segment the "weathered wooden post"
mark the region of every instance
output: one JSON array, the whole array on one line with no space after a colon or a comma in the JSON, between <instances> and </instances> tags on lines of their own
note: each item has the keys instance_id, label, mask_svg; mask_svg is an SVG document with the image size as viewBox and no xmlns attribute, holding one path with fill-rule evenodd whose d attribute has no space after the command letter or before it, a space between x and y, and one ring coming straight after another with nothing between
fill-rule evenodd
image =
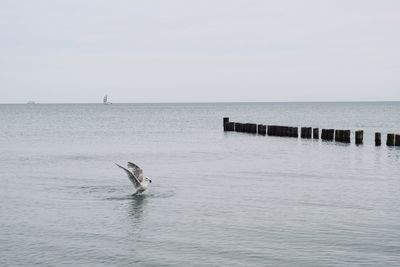
<instances>
[{"instance_id":1,"label":"weathered wooden post","mask_svg":"<svg viewBox=\"0 0 400 267\"><path fill-rule=\"evenodd\" d=\"M287 137L288 135L288 127L286 126L282 126L282 135L283 137Z\"/></svg>"},{"instance_id":2,"label":"weathered wooden post","mask_svg":"<svg viewBox=\"0 0 400 267\"><path fill-rule=\"evenodd\" d=\"M298 137L298 131L297 133L298 129L297 131L298 128L296 127L289 127L290 131L290 137Z\"/></svg>"},{"instance_id":3,"label":"weathered wooden post","mask_svg":"<svg viewBox=\"0 0 400 267\"><path fill-rule=\"evenodd\" d=\"M286 136L288 137L292 137L293 133L293 128L291 127L286 127Z\"/></svg>"},{"instance_id":4,"label":"weathered wooden post","mask_svg":"<svg viewBox=\"0 0 400 267\"><path fill-rule=\"evenodd\" d=\"M280 126L276 126L276 136L282 136L282 127Z\"/></svg>"},{"instance_id":5,"label":"weathered wooden post","mask_svg":"<svg viewBox=\"0 0 400 267\"><path fill-rule=\"evenodd\" d=\"M355 133L355 144L358 145L363 144L363 130L357 130Z\"/></svg>"},{"instance_id":6,"label":"weathered wooden post","mask_svg":"<svg viewBox=\"0 0 400 267\"><path fill-rule=\"evenodd\" d=\"M224 131L226 131L225 125L229 122L229 117L224 117L223 119L223 123Z\"/></svg>"},{"instance_id":7,"label":"weathered wooden post","mask_svg":"<svg viewBox=\"0 0 400 267\"><path fill-rule=\"evenodd\" d=\"M250 123L245 123L245 131L246 133L250 133L251 132L250 127Z\"/></svg>"},{"instance_id":8,"label":"weathered wooden post","mask_svg":"<svg viewBox=\"0 0 400 267\"><path fill-rule=\"evenodd\" d=\"M351 131L349 130L344 130L343 133L343 142L346 143L350 143L351 141Z\"/></svg>"},{"instance_id":9,"label":"weathered wooden post","mask_svg":"<svg viewBox=\"0 0 400 267\"><path fill-rule=\"evenodd\" d=\"M322 129L321 134L321 138L322 140L326 140L326 130L324 129Z\"/></svg>"},{"instance_id":10,"label":"weathered wooden post","mask_svg":"<svg viewBox=\"0 0 400 267\"><path fill-rule=\"evenodd\" d=\"M258 128L257 131L258 135L266 135L264 134L263 133L263 129L264 125L260 124L256 127Z\"/></svg>"},{"instance_id":11,"label":"weathered wooden post","mask_svg":"<svg viewBox=\"0 0 400 267\"><path fill-rule=\"evenodd\" d=\"M266 133L266 125L258 125L259 129L258 127L258 134L260 135L264 135L265 137Z\"/></svg>"},{"instance_id":12,"label":"weathered wooden post","mask_svg":"<svg viewBox=\"0 0 400 267\"><path fill-rule=\"evenodd\" d=\"M338 142L342 142L343 138L343 131L341 130L335 130L335 141Z\"/></svg>"},{"instance_id":13,"label":"weathered wooden post","mask_svg":"<svg viewBox=\"0 0 400 267\"><path fill-rule=\"evenodd\" d=\"M246 133L248 128L246 123L243 123L242 126L242 132Z\"/></svg>"},{"instance_id":14,"label":"weathered wooden post","mask_svg":"<svg viewBox=\"0 0 400 267\"><path fill-rule=\"evenodd\" d=\"M234 131L235 129L235 123L233 122L227 122L225 125L225 131Z\"/></svg>"},{"instance_id":15,"label":"weathered wooden post","mask_svg":"<svg viewBox=\"0 0 400 267\"><path fill-rule=\"evenodd\" d=\"M269 125L267 127L267 135L269 136L273 136L273 127L275 126Z\"/></svg>"},{"instance_id":16,"label":"weathered wooden post","mask_svg":"<svg viewBox=\"0 0 400 267\"><path fill-rule=\"evenodd\" d=\"M311 129L313 128L309 127L302 127L301 130L301 138L304 138L311 139Z\"/></svg>"},{"instance_id":17,"label":"weathered wooden post","mask_svg":"<svg viewBox=\"0 0 400 267\"><path fill-rule=\"evenodd\" d=\"M313 139L319 139L319 128L313 128Z\"/></svg>"},{"instance_id":18,"label":"weathered wooden post","mask_svg":"<svg viewBox=\"0 0 400 267\"><path fill-rule=\"evenodd\" d=\"M389 133L387 135L387 140L386 145L389 146L394 146L394 136L396 135Z\"/></svg>"},{"instance_id":19,"label":"weathered wooden post","mask_svg":"<svg viewBox=\"0 0 400 267\"><path fill-rule=\"evenodd\" d=\"M334 129L329 129L328 132L328 139L329 141L333 141L334 139Z\"/></svg>"},{"instance_id":20,"label":"weathered wooden post","mask_svg":"<svg viewBox=\"0 0 400 267\"><path fill-rule=\"evenodd\" d=\"M282 129L282 136L287 137L289 136L289 127L285 126L283 126Z\"/></svg>"},{"instance_id":21,"label":"weathered wooden post","mask_svg":"<svg viewBox=\"0 0 400 267\"><path fill-rule=\"evenodd\" d=\"M268 135L274 136L278 136L278 126L274 125L272 126L271 127L271 134Z\"/></svg>"},{"instance_id":22,"label":"weathered wooden post","mask_svg":"<svg viewBox=\"0 0 400 267\"><path fill-rule=\"evenodd\" d=\"M235 126L235 131L237 132L241 132L242 128L241 129L242 125L241 123L237 123L236 121Z\"/></svg>"},{"instance_id":23,"label":"weathered wooden post","mask_svg":"<svg viewBox=\"0 0 400 267\"><path fill-rule=\"evenodd\" d=\"M395 137L395 146L400 146L400 135L396 134Z\"/></svg>"},{"instance_id":24,"label":"weathered wooden post","mask_svg":"<svg viewBox=\"0 0 400 267\"><path fill-rule=\"evenodd\" d=\"M248 131L248 124L247 123L243 123L242 126L242 132L247 133Z\"/></svg>"},{"instance_id":25,"label":"weathered wooden post","mask_svg":"<svg viewBox=\"0 0 400 267\"><path fill-rule=\"evenodd\" d=\"M334 139L334 129L324 129L322 130L324 138L323 140L328 141L333 141Z\"/></svg>"},{"instance_id":26,"label":"weathered wooden post","mask_svg":"<svg viewBox=\"0 0 400 267\"><path fill-rule=\"evenodd\" d=\"M375 135L375 145L377 146L381 146L381 134L380 132L376 132Z\"/></svg>"},{"instance_id":27,"label":"weathered wooden post","mask_svg":"<svg viewBox=\"0 0 400 267\"><path fill-rule=\"evenodd\" d=\"M299 134L298 136L298 127L292 127L293 133L293 137L298 138Z\"/></svg>"},{"instance_id":28,"label":"weathered wooden post","mask_svg":"<svg viewBox=\"0 0 400 267\"><path fill-rule=\"evenodd\" d=\"M284 137L285 135L285 126L280 126L281 130L281 135L279 136Z\"/></svg>"},{"instance_id":29,"label":"weathered wooden post","mask_svg":"<svg viewBox=\"0 0 400 267\"><path fill-rule=\"evenodd\" d=\"M249 126L249 133L256 134L257 134L257 124L254 124L250 123Z\"/></svg>"},{"instance_id":30,"label":"weathered wooden post","mask_svg":"<svg viewBox=\"0 0 400 267\"><path fill-rule=\"evenodd\" d=\"M287 135L287 137L292 137L293 133L293 131L292 127L287 127L286 131Z\"/></svg>"}]
</instances>

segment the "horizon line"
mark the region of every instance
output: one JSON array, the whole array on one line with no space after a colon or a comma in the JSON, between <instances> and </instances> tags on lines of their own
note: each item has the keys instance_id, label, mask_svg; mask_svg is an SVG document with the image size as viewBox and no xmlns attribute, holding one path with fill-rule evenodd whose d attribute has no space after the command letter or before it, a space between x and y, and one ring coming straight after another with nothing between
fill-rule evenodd
<instances>
[{"instance_id":1,"label":"horizon line","mask_svg":"<svg viewBox=\"0 0 400 267\"><path fill-rule=\"evenodd\" d=\"M324 100L322 101L314 100L316 101L204 101L194 102L190 101L172 102L174 101L168 102L169 101L163 102L111 102L111 104L222 104L247 103L251 104L252 103L369 103L388 102L392 103L393 102L400 102L400 100L351 100L329 101ZM48 104L94 104L105 105L101 102L35 102L36 103L20 102L16 102L0 103L0 105L27 105Z\"/></svg>"}]
</instances>

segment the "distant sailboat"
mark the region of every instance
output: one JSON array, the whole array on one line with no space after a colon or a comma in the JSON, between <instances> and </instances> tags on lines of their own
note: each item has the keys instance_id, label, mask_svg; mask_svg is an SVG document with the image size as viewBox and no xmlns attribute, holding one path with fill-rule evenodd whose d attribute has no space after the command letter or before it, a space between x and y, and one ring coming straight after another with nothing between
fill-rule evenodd
<instances>
[{"instance_id":1,"label":"distant sailboat","mask_svg":"<svg viewBox=\"0 0 400 267\"><path fill-rule=\"evenodd\" d=\"M108 102L108 97L106 94L103 99L103 104L106 105L113 104L110 102Z\"/></svg>"}]
</instances>

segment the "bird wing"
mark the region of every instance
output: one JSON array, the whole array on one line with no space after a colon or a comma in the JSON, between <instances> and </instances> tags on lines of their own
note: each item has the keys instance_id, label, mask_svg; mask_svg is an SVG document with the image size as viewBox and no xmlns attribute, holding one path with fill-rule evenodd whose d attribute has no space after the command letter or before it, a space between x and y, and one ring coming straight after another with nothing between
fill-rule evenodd
<instances>
[{"instance_id":1,"label":"bird wing","mask_svg":"<svg viewBox=\"0 0 400 267\"><path fill-rule=\"evenodd\" d=\"M135 176L132 172L125 168L115 163L118 167L124 170L128 176L129 180L132 182L135 187L136 188L140 186L140 181Z\"/></svg>"},{"instance_id":2,"label":"bird wing","mask_svg":"<svg viewBox=\"0 0 400 267\"><path fill-rule=\"evenodd\" d=\"M143 182L143 178L144 178L143 174L143 170L138 166L135 164L131 162L128 162L127 165L128 167L137 179L141 182Z\"/></svg>"}]
</instances>

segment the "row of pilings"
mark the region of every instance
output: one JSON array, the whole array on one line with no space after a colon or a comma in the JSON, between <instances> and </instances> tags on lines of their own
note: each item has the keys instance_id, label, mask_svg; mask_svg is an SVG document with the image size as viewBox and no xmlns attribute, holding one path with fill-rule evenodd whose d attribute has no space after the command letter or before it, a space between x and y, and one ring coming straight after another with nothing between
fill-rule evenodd
<instances>
[{"instance_id":1,"label":"row of pilings","mask_svg":"<svg viewBox=\"0 0 400 267\"><path fill-rule=\"evenodd\" d=\"M290 137L299 138L299 127L293 127L273 125L269 125L249 123L230 122L228 117L223 118L223 119L223 125L224 131L231 131L263 135L283 137ZM310 127L300 127L300 137L304 139L320 139L324 141L332 141L344 143L351 143L351 130L326 129L322 129ZM387 133L386 146L400 146L400 134ZM359 145L363 144L364 130L355 130L355 144ZM375 146L381 146L381 132L375 132Z\"/></svg>"}]
</instances>

